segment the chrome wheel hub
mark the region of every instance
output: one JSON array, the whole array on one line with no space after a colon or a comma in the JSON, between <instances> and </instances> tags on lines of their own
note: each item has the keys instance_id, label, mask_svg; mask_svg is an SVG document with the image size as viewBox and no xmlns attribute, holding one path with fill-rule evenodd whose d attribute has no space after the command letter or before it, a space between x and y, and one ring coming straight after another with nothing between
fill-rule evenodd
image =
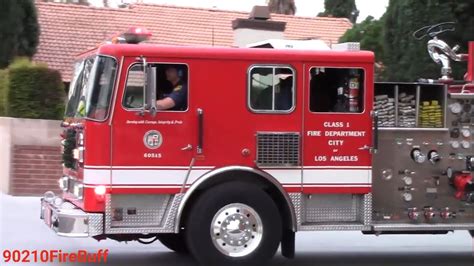
<instances>
[{"instance_id":1,"label":"chrome wheel hub","mask_svg":"<svg viewBox=\"0 0 474 266\"><path fill-rule=\"evenodd\" d=\"M254 209L247 205L239 203L235 203L224 206L216 213L211 224L211 238L213 243L218 250L225 255L232 257L241 257L249 254L256 250L262 240L263 230L263 225L260 217Z\"/></svg>"}]
</instances>

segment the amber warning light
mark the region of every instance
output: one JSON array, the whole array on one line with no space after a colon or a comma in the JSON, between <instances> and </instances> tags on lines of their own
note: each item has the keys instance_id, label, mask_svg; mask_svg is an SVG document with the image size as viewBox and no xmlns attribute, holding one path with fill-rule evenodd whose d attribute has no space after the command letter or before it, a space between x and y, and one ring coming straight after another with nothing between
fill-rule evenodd
<instances>
[{"instance_id":1,"label":"amber warning light","mask_svg":"<svg viewBox=\"0 0 474 266\"><path fill-rule=\"evenodd\" d=\"M137 44L144 41L149 39L152 35L150 31L149 32L146 28L140 27L131 27L125 32L116 37L112 38L112 43L122 43Z\"/></svg>"}]
</instances>

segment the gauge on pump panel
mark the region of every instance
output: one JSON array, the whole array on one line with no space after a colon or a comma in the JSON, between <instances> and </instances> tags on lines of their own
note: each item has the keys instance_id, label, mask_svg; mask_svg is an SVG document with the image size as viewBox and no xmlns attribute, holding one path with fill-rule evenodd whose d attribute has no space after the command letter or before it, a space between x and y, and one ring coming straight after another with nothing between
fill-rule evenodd
<instances>
[{"instance_id":1,"label":"gauge on pump panel","mask_svg":"<svg viewBox=\"0 0 474 266\"><path fill-rule=\"evenodd\" d=\"M460 134L460 130L458 128L454 128L450 130L450 137L453 138L459 138Z\"/></svg>"},{"instance_id":2,"label":"gauge on pump panel","mask_svg":"<svg viewBox=\"0 0 474 266\"><path fill-rule=\"evenodd\" d=\"M456 103L451 104L449 107L452 113L457 114L459 114L462 110L462 105L460 103L456 102Z\"/></svg>"},{"instance_id":3,"label":"gauge on pump panel","mask_svg":"<svg viewBox=\"0 0 474 266\"><path fill-rule=\"evenodd\" d=\"M402 178L404 179L403 180L405 184L409 186L413 184L413 181L411 177L407 176L406 176Z\"/></svg>"},{"instance_id":4,"label":"gauge on pump panel","mask_svg":"<svg viewBox=\"0 0 474 266\"><path fill-rule=\"evenodd\" d=\"M459 141L452 141L451 143L451 147L455 149L457 149L461 146L460 145Z\"/></svg>"},{"instance_id":5,"label":"gauge on pump panel","mask_svg":"<svg viewBox=\"0 0 474 266\"><path fill-rule=\"evenodd\" d=\"M471 132L470 129L466 128L465 128L461 130L461 133L463 137L467 138L471 136Z\"/></svg>"},{"instance_id":6,"label":"gauge on pump panel","mask_svg":"<svg viewBox=\"0 0 474 266\"><path fill-rule=\"evenodd\" d=\"M470 145L469 141L464 140L464 141L461 142L461 146L465 149L469 149L471 145Z\"/></svg>"},{"instance_id":7,"label":"gauge on pump panel","mask_svg":"<svg viewBox=\"0 0 474 266\"><path fill-rule=\"evenodd\" d=\"M403 196L404 201L408 202L412 201L413 197L412 194L407 192L408 193L403 193L402 198Z\"/></svg>"},{"instance_id":8,"label":"gauge on pump panel","mask_svg":"<svg viewBox=\"0 0 474 266\"><path fill-rule=\"evenodd\" d=\"M382 179L384 180L388 180L392 179L393 175L393 170L391 169L383 169L382 172Z\"/></svg>"}]
</instances>

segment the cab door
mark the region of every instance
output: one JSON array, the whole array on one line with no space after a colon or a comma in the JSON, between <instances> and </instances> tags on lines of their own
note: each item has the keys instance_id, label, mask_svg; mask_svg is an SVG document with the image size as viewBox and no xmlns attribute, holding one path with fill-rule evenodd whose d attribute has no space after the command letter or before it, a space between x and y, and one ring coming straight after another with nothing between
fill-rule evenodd
<instances>
[{"instance_id":1,"label":"cab door","mask_svg":"<svg viewBox=\"0 0 474 266\"><path fill-rule=\"evenodd\" d=\"M134 57L125 59L112 122L112 181L113 191L132 189L136 192L140 190L149 192L152 188L157 193L178 193L182 188L188 173L195 148L196 137L196 113L190 103L188 89L187 106L181 110L169 110L157 111L156 116L142 109L144 93L143 91L144 75L142 63ZM179 70L181 79L189 86L189 65L182 62L171 62L161 63L158 58L146 58L148 64L157 66L157 94L162 94L167 86L165 74L161 72L165 65L175 64Z\"/></svg>"},{"instance_id":2,"label":"cab door","mask_svg":"<svg viewBox=\"0 0 474 266\"><path fill-rule=\"evenodd\" d=\"M304 163L303 172L303 193L309 193L361 194L370 192L371 186L372 120L371 116L372 104L372 68L354 65L328 67L318 64L305 64L305 73L307 82L305 86L305 103L303 123L304 149L303 159Z\"/></svg>"}]
</instances>

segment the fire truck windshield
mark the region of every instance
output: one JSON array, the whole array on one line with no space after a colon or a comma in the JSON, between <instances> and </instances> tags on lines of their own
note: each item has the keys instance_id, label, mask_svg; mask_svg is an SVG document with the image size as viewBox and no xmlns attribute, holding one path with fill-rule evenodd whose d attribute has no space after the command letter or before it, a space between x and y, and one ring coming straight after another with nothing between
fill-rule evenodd
<instances>
[{"instance_id":1,"label":"fire truck windshield","mask_svg":"<svg viewBox=\"0 0 474 266\"><path fill-rule=\"evenodd\" d=\"M80 118L85 117L94 120L102 121L106 119L108 115L108 111L114 83L117 64L115 59L103 56L98 56L85 59L76 63L73 80L71 82L65 116Z\"/></svg>"},{"instance_id":2,"label":"fire truck windshield","mask_svg":"<svg viewBox=\"0 0 474 266\"><path fill-rule=\"evenodd\" d=\"M85 109L85 96L87 83L90 73L95 57L93 58L88 58L84 60L76 62L74 70L74 75L69 88L68 100L65 112L65 117L83 117Z\"/></svg>"}]
</instances>

